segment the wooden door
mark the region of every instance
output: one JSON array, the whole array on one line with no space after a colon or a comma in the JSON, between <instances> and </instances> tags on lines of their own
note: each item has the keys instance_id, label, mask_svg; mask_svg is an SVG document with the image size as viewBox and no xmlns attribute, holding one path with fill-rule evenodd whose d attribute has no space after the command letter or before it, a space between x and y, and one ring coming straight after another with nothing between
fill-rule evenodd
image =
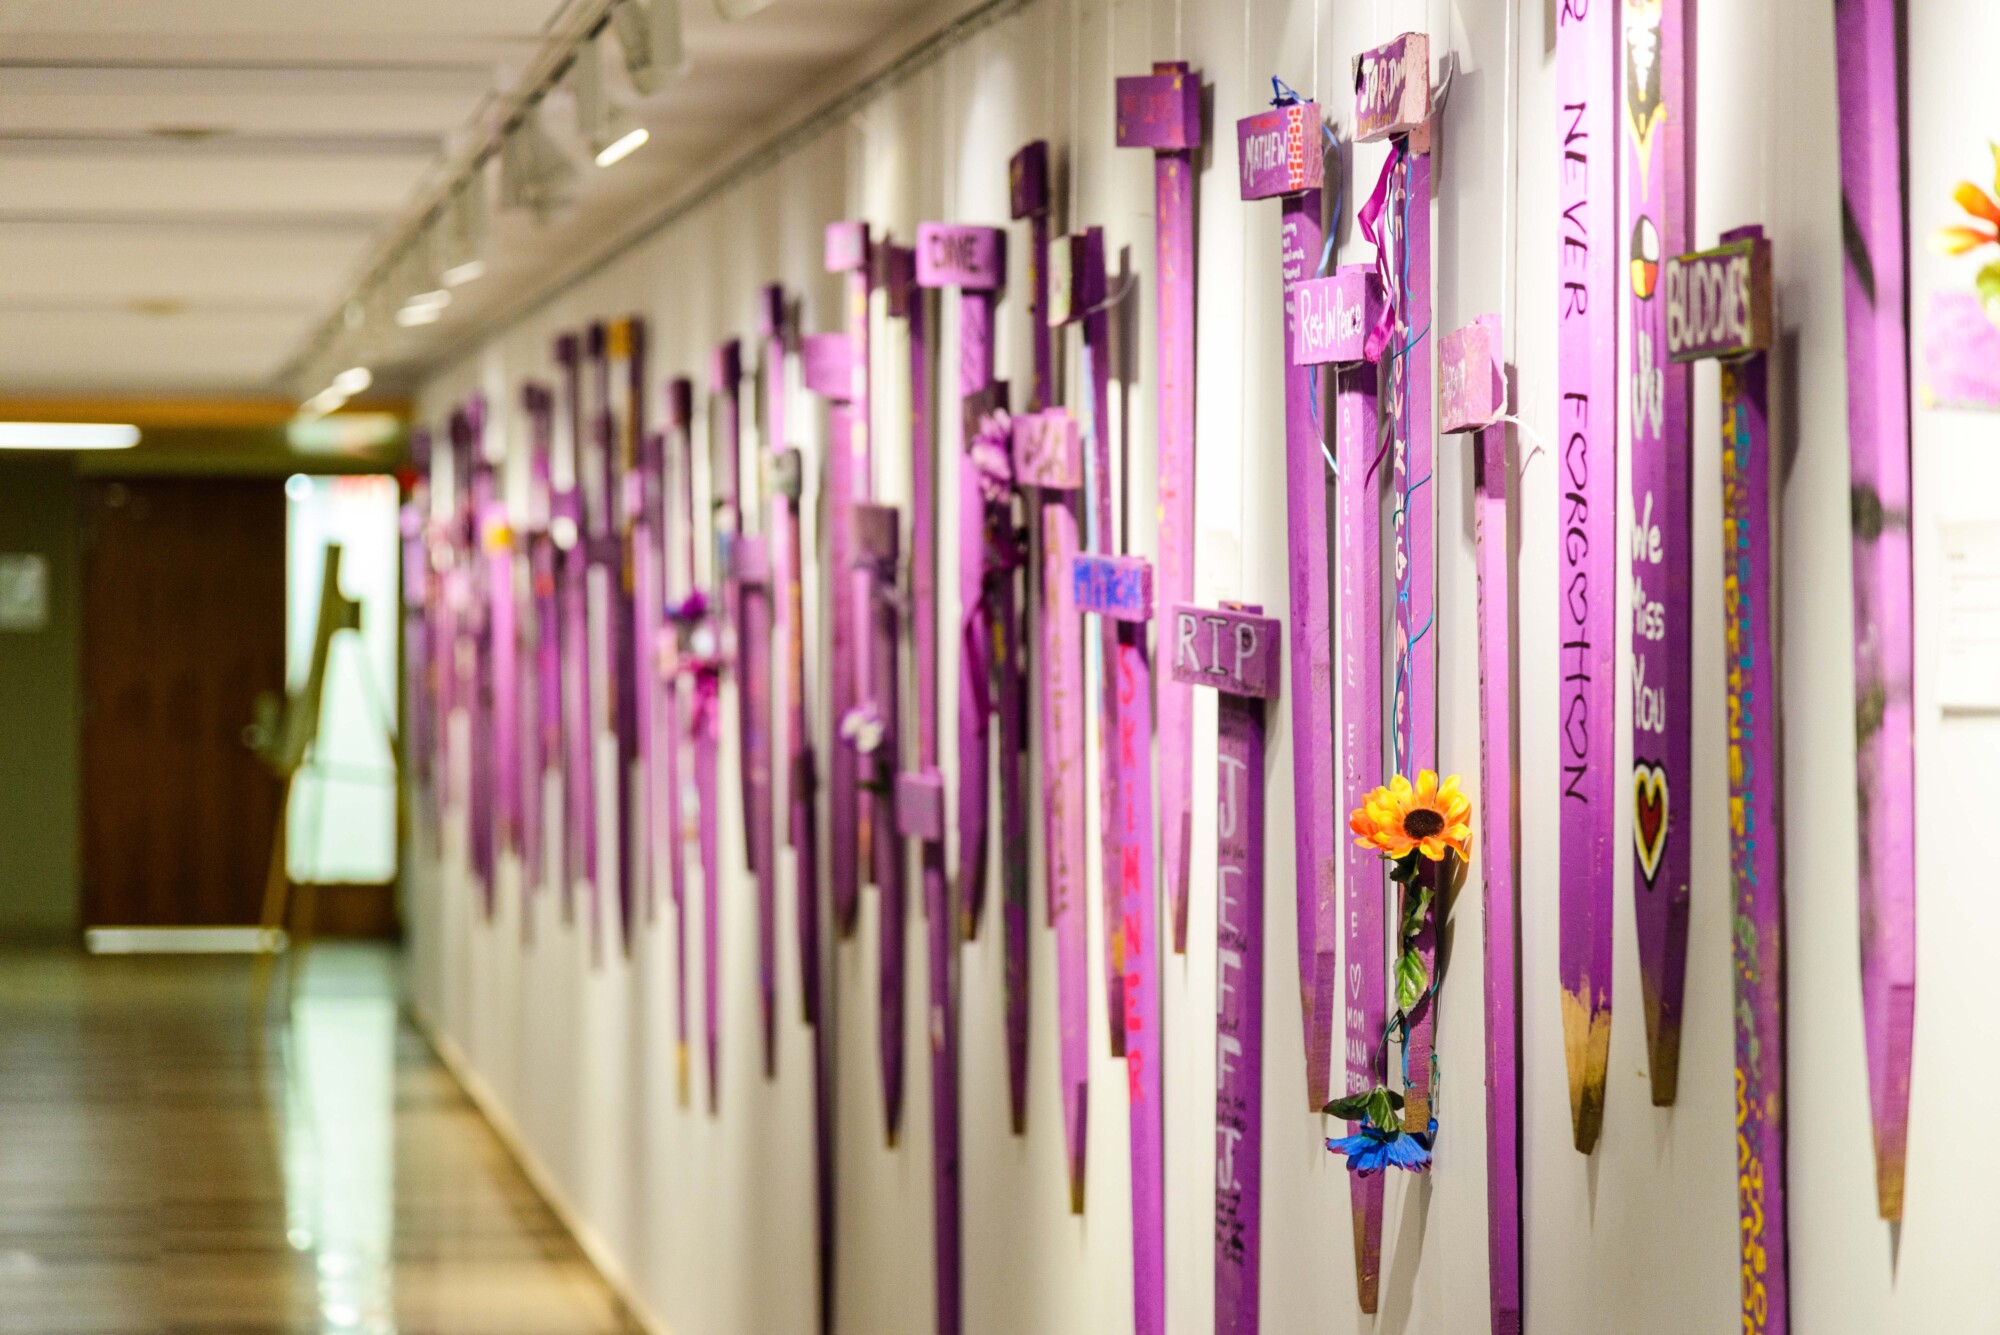
<instances>
[{"instance_id":1,"label":"wooden door","mask_svg":"<svg viewBox=\"0 0 2000 1335\"><path fill-rule=\"evenodd\" d=\"M284 691L286 511L281 481L272 480L150 479L90 482L84 491L82 838L83 914L86 927L256 924L279 801L279 782L242 741L258 693Z\"/></svg>"}]
</instances>

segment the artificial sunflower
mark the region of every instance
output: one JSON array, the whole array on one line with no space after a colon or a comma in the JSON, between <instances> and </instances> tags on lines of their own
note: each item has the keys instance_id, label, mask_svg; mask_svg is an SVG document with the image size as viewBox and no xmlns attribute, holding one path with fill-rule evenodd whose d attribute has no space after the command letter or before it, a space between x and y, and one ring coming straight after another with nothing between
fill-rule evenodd
<instances>
[{"instance_id":1,"label":"artificial sunflower","mask_svg":"<svg viewBox=\"0 0 2000 1335\"><path fill-rule=\"evenodd\" d=\"M1441 782L1434 771L1422 770L1414 786L1403 775L1395 775L1388 786L1376 788L1350 816L1350 828L1361 845L1375 848L1391 860L1401 860L1416 851L1431 861L1442 860L1447 850L1467 858L1471 839L1471 802L1459 789L1459 778L1455 774Z\"/></svg>"},{"instance_id":2,"label":"artificial sunflower","mask_svg":"<svg viewBox=\"0 0 2000 1335\"><path fill-rule=\"evenodd\" d=\"M2000 202L1996 202L1995 194L2000 194L2000 144L1988 143L1996 164L1994 195L1970 181L1961 181L1953 189L1953 200L1966 215L1966 222L1936 229L1931 238L1933 248L1941 254L1953 256L1962 255L1987 245L2000 244Z\"/></svg>"}]
</instances>

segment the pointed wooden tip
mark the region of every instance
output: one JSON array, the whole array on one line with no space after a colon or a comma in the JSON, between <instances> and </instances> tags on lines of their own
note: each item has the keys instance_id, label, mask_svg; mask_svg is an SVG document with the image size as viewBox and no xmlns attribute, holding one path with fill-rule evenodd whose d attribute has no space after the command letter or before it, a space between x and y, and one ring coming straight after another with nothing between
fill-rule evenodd
<instances>
[{"instance_id":1,"label":"pointed wooden tip","mask_svg":"<svg viewBox=\"0 0 2000 1335\"><path fill-rule=\"evenodd\" d=\"M1594 1152L1601 1132L1609 1050L1611 1015L1609 1007L1593 1008L1588 1000L1592 988L1587 978L1577 992L1564 991L1562 999L1566 1061L1569 1075L1575 1149L1586 1155Z\"/></svg>"},{"instance_id":2,"label":"pointed wooden tip","mask_svg":"<svg viewBox=\"0 0 2000 1335\"><path fill-rule=\"evenodd\" d=\"M1643 987L1649 1058L1649 1073L1652 1105L1659 1107L1673 1106L1677 1097L1678 1072L1681 1038L1679 1016L1664 1016L1652 983L1648 980Z\"/></svg>"},{"instance_id":3,"label":"pointed wooden tip","mask_svg":"<svg viewBox=\"0 0 2000 1335\"><path fill-rule=\"evenodd\" d=\"M1024 1109L1012 1109L1010 1119L1012 1134L1017 1137L1025 1136L1026 1127L1026 1118Z\"/></svg>"},{"instance_id":4,"label":"pointed wooden tip","mask_svg":"<svg viewBox=\"0 0 2000 1335\"><path fill-rule=\"evenodd\" d=\"M1080 1175L1073 1175L1071 1182L1071 1196L1070 1205L1072 1214L1080 1216L1084 1214L1084 1183Z\"/></svg>"},{"instance_id":5,"label":"pointed wooden tip","mask_svg":"<svg viewBox=\"0 0 2000 1335\"><path fill-rule=\"evenodd\" d=\"M893 1151L898 1148L899 1132L898 1128L892 1127L888 1129L886 1136L886 1146L888 1150Z\"/></svg>"},{"instance_id":6,"label":"pointed wooden tip","mask_svg":"<svg viewBox=\"0 0 2000 1335\"><path fill-rule=\"evenodd\" d=\"M689 1106L690 1098L689 1058L687 1044L678 1044L676 1050L676 1066L678 1105L684 1109Z\"/></svg>"},{"instance_id":7,"label":"pointed wooden tip","mask_svg":"<svg viewBox=\"0 0 2000 1335\"><path fill-rule=\"evenodd\" d=\"M1358 1307L1363 1314L1374 1315L1379 1311L1379 1274L1380 1252L1379 1216L1371 1229L1370 1209L1358 1203L1352 1213Z\"/></svg>"},{"instance_id":8,"label":"pointed wooden tip","mask_svg":"<svg viewBox=\"0 0 2000 1335\"><path fill-rule=\"evenodd\" d=\"M1900 1157L1891 1158L1878 1156L1877 1184L1878 1188L1878 1211L1881 1219L1891 1222L1900 1222L1903 1216L1904 1164Z\"/></svg>"}]
</instances>

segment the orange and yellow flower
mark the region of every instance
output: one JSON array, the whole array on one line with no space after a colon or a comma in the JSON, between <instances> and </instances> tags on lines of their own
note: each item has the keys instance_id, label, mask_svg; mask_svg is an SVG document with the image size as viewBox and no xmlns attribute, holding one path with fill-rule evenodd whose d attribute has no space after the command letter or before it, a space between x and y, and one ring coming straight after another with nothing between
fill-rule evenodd
<instances>
[{"instance_id":1,"label":"orange and yellow flower","mask_svg":"<svg viewBox=\"0 0 2000 1335\"><path fill-rule=\"evenodd\" d=\"M1471 842L1471 802L1459 789L1459 776L1450 776L1441 783L1435 771L1420 770L1414 787L1405 776L1395 775L1388 786L1376 788L1350 816L1349 824L1360 845L1375 848L1394 861L1416 851L1432 861L1441 860L1447 850L1466 858Z\"/></svg>"},{"instance_id":2,"label":"orange and yellow flower","mask_svg":"<svg viewBox=\"0 0 2000 1335\"><path fill-rule=\"evenodd\" d=\"M1932 233L1931 245L1938 253L1950 256L1962 255L1987 245L2000 244L2000 204L1994 196L2000 195L2000 144L1989 143L1996 165L1994 191L1990 193L1971 181L1961 181L1953 189L1953 199L1966 216L1965 222L1938 228Z\"/></svg>"}]
</instances>

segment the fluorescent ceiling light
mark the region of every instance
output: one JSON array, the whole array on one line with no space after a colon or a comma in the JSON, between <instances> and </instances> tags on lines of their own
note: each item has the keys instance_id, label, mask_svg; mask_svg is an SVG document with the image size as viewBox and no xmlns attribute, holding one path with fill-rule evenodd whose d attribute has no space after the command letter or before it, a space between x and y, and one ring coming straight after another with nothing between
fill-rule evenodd
<instances>
[{"instance_id":1,"label":"fluorescent ceiling light","mask_svg":"<svg viewBox=\"0 0 2000 1335\"><path fill-rule=\"evenodd\" d=\"M301 454L342 456L363 455L394 443L401 433L401 422L394 414L359 412L296 419L287 425L287 443Z\"/></svg>"},{"instance_id":2,"label":"fluorescent ceiling light","mask_svg":"<svg viewBox=\"0 0 2000 1335\"><path fill-rule=\"evenodd\" d=\"M141 433L134 424L0 422L0 449L33 450L112 450L130 448L138 443Z\"/></svg>"},{"instance_id":3,"label":"fluorescent ceiling light","mask_svg":"<svg viewBox=\"0 0 2000 1335\"><path fill-rule=\"evenodd\" d=\"M633 129L613 141L596 153L595 162L601 168L609 167L622 160L647 142L650 132L642 126Z\"/></svg>"}]
</instances>

